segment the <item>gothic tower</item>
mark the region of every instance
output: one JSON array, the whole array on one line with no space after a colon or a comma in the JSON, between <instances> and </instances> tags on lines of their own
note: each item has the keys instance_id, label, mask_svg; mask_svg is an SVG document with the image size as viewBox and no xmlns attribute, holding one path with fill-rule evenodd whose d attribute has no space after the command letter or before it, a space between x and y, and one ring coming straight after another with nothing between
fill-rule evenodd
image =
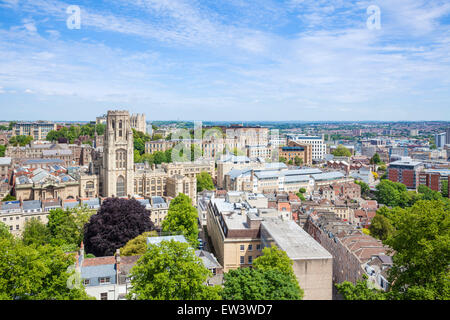
<instances>
[{"instance_id":1,"label":"gothic tower","mask_svg":"<svg viewBox=\"0 0 450 320\"><path fill-rule=\"evenodd\" d=\"M104 197L126 197L134 195L134 148L133 133L131 127L129 111L107 111L106 128L104 139L103 162L103 175L102 191Z\"/></svg>"}]
</instances>

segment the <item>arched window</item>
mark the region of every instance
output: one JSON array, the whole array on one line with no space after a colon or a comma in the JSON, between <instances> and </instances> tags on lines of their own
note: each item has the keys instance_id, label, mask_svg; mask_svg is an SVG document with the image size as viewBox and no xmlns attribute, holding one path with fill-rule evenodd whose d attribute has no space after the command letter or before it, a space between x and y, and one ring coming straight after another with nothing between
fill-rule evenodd
<instances>
[{"instance_id":1,"label":"arched window","mask_svg":"<svg viewBox=\"0 0 450 320\"><path fill-rule=\"evenodd\" d=\"M86 183L86 189L94 189L94 182L90 181Z\"/></svg>"},{"instance_id":2,"label":"arched window","mask_svg":"<svg viewBox=\"0 0 450 320\"><path fill-rule=\"evenodd\" d=\"M117 197L124 197L126 196L125 187L125 181L124 177L120 176L117 179L116 189Z\"/></svg>"}]
</instances>

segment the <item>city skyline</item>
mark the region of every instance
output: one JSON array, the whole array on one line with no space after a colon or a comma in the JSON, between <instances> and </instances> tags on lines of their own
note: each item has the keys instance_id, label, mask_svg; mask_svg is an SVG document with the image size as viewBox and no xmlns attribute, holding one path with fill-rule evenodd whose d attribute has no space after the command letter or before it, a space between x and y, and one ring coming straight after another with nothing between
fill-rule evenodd
<instances>
[{"instance_id":1,"label":"city skyline","mask_svg":"<svg viewBox=\"0 0 450 320\"><path fill-rule=\"evenodd\" d=\"M402 0L390 1L338 1L334 2L301 0L271 1L185 1L181 0L109 1L67 3L53 0L22 1L2 0L0 4L0 101L4 120L53 120L73 118L79 121L88 121L116 106L138 113L146 113L149 118L157 120L260 121L296 119L308 121L370 120L427 121L449 120L450 52L448 38L450 31L450 4L445 1ZM381 20L379 29L368 29L368 8L372 5L379 7ZM80 7L80 29L68 27L70 15L66 12L70 4Z\"/></svg>"}]
</instances>

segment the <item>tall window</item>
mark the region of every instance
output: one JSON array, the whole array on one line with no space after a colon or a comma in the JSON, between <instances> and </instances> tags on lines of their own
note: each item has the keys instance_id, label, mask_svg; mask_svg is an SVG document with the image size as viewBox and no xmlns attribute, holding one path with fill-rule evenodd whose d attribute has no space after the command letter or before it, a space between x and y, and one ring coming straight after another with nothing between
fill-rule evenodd
<instances>
[{"instance_id":1,"label":"tall window","mask_svg":"<svg viewBox=\"0 0 450 320\"><path fill-rule=\"evenodd\" d=\"M125 189L125 179L121 176L119 176L117 180L116 190L117 196L118 197L124 197L126 196Z\"/></svg>"},{"instance_id":2,"label":"tall window","mask_svg":"<svg viewBox=\"0 0 450 320\"><path fill-rule=\"evenodd\" d=\"M127 155L125 150L121 149L116 152L116 169L125 169L126 167L126 161Z\"/></svg>"}]
</instances>

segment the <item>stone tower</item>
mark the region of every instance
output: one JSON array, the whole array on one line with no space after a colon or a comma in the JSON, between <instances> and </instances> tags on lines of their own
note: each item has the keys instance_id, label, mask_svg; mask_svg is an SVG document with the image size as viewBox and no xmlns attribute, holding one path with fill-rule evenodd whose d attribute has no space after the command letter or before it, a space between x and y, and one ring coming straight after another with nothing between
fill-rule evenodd
<instances>
[{"instance_id":1,"label":"stone tower","mask_svg":"<svg viewBox=\"0 0 450 320\"><path fill-rule=\"evenodd\" d=\"M139 131L143 133L146 133L146 121L145 114L132 114L130 118L131 127L137 131Z\"/></svg>"},{"instance_id":2,"label":"stone tower","mask_svg":"<svg viewBox=\"0 0 450 320\"><path fill-rule=\"evenodd\" d=\"M108 111L106 121L106 129L104 139L104 143L102 169L103 177L102 194L106 197L126 197L134 195L134 148L133 133L131 127L129 111Z\"/></svg>"}]
</instances>

